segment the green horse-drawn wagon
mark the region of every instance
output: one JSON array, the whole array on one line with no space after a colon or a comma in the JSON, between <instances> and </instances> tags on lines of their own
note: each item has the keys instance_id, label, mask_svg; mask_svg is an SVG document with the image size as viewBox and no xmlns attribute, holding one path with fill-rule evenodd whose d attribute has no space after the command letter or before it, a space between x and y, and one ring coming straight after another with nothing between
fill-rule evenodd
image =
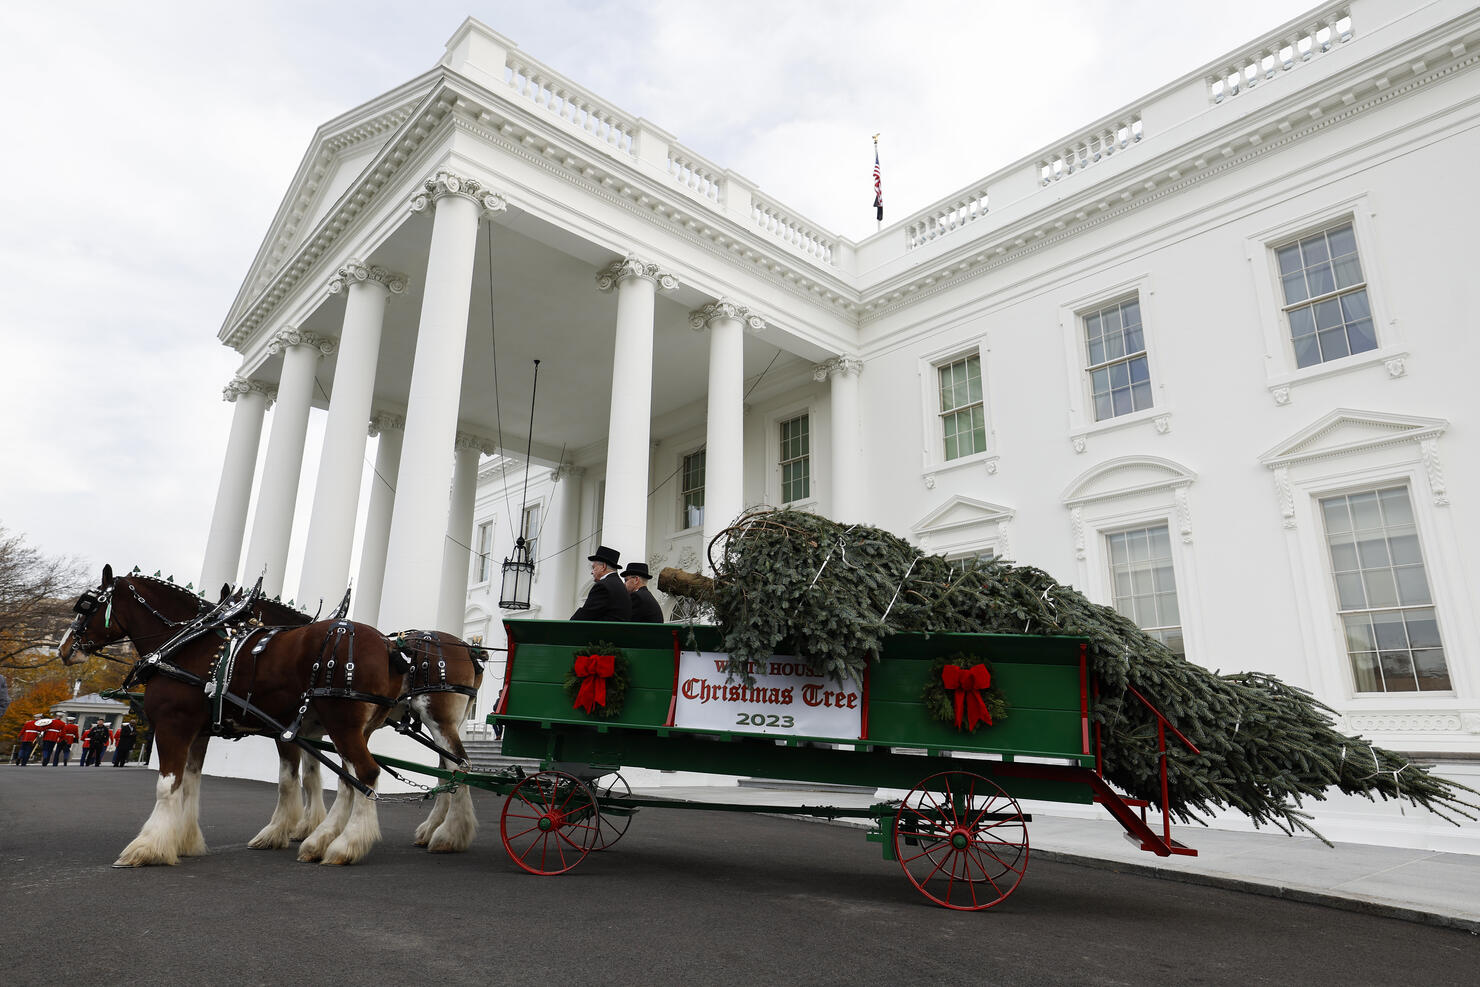
<instances>
[{"instance_id":1,"label":"green horse-drawn wagon","mask_svg":"<svg viewBox=\"0 0 1480 987\"><path fill-rule=\"evenodd\" d=\"M1194 853L1171 840L1167 819L1157 832L1144 820L1145 803L1117 795L1100 774L1092 688L1082 638L983 634L902 634L891 637L860 683L841 683L813 674L797 660L779 655L761 667L733 669L714 627L509 619L507 661L501 702L488 721L502 725L504 754L540 760L543 770L512 785L474 774L466 782L509 793L501 819L502 841L515 863L534 874L560 874L621 837L637 810L646 807L725 809L873 819L871 834L925 896L949 908L982 909L998 903L1018 885L1027 862L1029 845L1020 799L1104 804L1142 848L1158 854ZM908 791L904 798L858 809L694 803L631 795L618 767L692 771ZM1158 715L1163 745L1169 725Z\"/></svg>"}]
</instances>

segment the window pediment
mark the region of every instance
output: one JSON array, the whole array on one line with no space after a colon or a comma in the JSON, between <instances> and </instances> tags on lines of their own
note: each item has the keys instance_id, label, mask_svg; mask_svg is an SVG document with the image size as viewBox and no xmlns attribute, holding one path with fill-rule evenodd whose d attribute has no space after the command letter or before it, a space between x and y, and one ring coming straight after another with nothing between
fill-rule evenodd
<instances>
[{"instance_id":1,"label":"window pediment","mask_svg":"<svg viewBox=\"0 0 1480 987\"><path fill-rule=\"evenodd\" d=\"M911 530L918 536L939 534L974 525L998 523L1012 518L1014 513L1010 508L954 494L944 504L928 514L913 525Z\"/></svg>"},{"instance_id":2,"label":"window pediment","mask_svg":"<svg viewBox=\"0 0 1480 987\"><path fill-rule=\"evenodd\" d=\"M1420 443L1437 437L1447 429L1449 421L1441 419L1337 408L1258 457L1261 463L1272 469L1299 463L1371 450L1390 445L1409 442Z\"/></svg>"},{"instance_id":3,"label":"window pediment","mask_svg":"<svg viewBox=\"0 0 1480 987\"><path fill-rule=\"evenodd\" d=\"M1074 506L1156 490L1168 490L1189 485L1196 479L1195 473L1170 460L1154 457L1125 457L1106 462L1083 473L1071 483L1062 498L1065 505Z\"/></svg>"}]
</instances>

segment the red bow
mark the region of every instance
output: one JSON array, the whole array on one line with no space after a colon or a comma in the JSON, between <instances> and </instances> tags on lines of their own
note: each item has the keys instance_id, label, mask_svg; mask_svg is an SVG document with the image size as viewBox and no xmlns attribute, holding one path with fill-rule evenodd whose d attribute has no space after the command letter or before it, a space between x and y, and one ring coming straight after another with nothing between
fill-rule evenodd
<instances>
[{"instance_id":1,"label":"red bow","mask_svg":"<svg viewBox=\"0 0 1480 987\"><path fill-rule=\"evenodd\" d=\"M615 655L578 655L575 660L574 673L582 680L580 688L573 708L580 709L589 714L598 706L606 706L606 680L612 677L615 671Z\"/></svg>"},{"instance_id":2,"label":"red bow","mask_svg":"<svg viewBox=\"0 0 1480 987\"><path fill-rule=\"evenodd\" d=\"M966 716L968 732L974 730L979 723L984 722L990 726L993 722L980 691L990 686L990 671L984 664L978 664L969 668L964 668L954 665L947 665L942 668L941 675L943 686L954 693L955 725L957 729L962 729L963 707Z\"/></svg>"}]
</instances>

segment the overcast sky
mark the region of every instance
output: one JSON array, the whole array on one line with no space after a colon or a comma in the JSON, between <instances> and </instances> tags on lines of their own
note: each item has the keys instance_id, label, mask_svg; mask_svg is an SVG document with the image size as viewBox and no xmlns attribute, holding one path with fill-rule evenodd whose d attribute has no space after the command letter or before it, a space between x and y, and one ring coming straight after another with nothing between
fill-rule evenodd
<instances>
[{"instance_id":1,"label":"overcast sky","mask_svg":"<svg viewBox=\"0 0 1480 987\"><path fill-rule=\"evenodd\" d=\"M11 99L0 166L0 347L6 378L0 392L0 525L50 554L197 579L232 411L220 396L239 359L215 337L317 125L433 67L464 16L476 16L535 58L635 116L648 118L702 156L737 171L822 228L857 240L873 233L870 135L879 132L888 220L899 219L1253 40L1313 7L1307 0L1250 0L1216 5L1173 0L1059 0L1053 3L940 0L753 0L745 2L589 2L549 0L329 4L303 0L257 0L237 4L151 0L0 3L0 80ZM299 525L288 569L288 588L296 584L303 533ZM315 450L322 430L316 413L308 448Z\"/></svg>"}]
</instances>

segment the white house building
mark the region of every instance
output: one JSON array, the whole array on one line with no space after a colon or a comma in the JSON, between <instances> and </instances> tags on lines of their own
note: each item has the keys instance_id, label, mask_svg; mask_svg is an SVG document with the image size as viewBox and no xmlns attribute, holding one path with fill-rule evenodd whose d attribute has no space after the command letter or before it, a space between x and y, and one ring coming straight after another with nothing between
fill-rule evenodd
<instances>
[{"instance_id":1,"label":"white house building","mask_svg":"<svg viewBox=\"0 0 1480 987\"><path fill-rule=\"evenodd\" d=\"M1468 372L1480 362L1475 306L1465 301L1480 207L1468 178L1480 156L1480 11L1462 0L1353 0L1324 5L857 243L831 233L645 120L629 116L472 18L456 30L433 70L319 128L219 334L244 360L226 392L236 411L204 563L203 586L267 571L270 590L335 601L355 575L354 616L385 628L435 627L501 644L498 568L518 532L535 538L535 615L567 617L585 591L585 558L599 542L652 566L703 567L707 542L747 505L786 504L884 527L946 556L993 554L1038 566L1126 613L1192 660L1222 670L1261 669L1315 693L1353 734L1441 762L1441 769L1474 785L1480 776L1480 626L1474 614L1480 550L1480 405ZM1337 804L1325 824L1331 836L1480 851L1480 830L1440 828L1396 809L1360 815ZM327 413L311 516L292 516L309 414ZM303 571L284 571L292 526L307 526ZM273 406L261 476L253 474L269 405ZM360 489L361 461L375 459L375 489Z\"/></svg>"}]
</instances>

